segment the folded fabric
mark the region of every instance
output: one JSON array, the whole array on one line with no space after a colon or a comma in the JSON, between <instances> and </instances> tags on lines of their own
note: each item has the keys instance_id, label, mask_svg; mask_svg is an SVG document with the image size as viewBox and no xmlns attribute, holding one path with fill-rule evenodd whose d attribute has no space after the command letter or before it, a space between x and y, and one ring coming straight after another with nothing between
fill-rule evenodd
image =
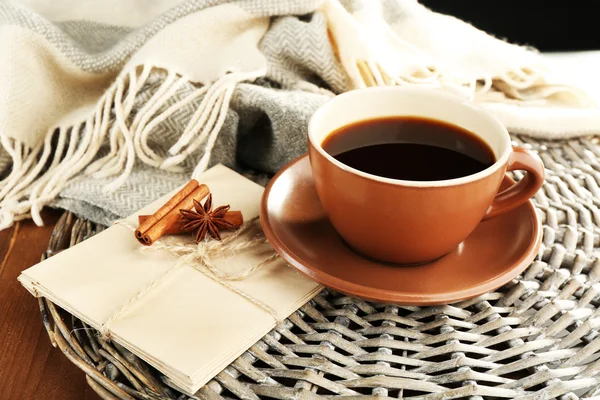
<instances>
[{"instance_id":1,"label":"folded fabric","mask_svg":"<svg viewBox=\"0 0 600 400\"><path fill-rule=\"evenodd\" d=\"M237 170L272 174L290 160L306 151L306 125L314 110L332 96L348 90L375 85L419 85L454 92L476 102L497 115L513 132L551 138L593 134L600 132L600 110L585 90L555 77L544 58L531 49L505 43L453 17L432 12L414 0L303 0L291 2L275 0L191 0L180 2L161 0L141 9L134 0L90 3L56 0L50 7L43 1L28 0L21 3L8 0L0 5L0 75L4 83L0 96L0 230L28 216L41 225L40 209L49 205L71 209L86 218L105 224L127 215L219 162Z\"/></svg>"}]
</instances>

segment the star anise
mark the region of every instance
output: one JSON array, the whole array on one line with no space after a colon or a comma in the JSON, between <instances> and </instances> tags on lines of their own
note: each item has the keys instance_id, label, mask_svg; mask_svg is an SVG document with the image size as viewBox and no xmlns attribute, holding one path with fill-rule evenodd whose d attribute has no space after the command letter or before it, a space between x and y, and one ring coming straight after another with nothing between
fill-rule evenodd
<instances>
[{"instance_id":1,"label":"star anise","mask_svg":"<svg viewBox=\"0 0 600 400\"><path fill-rule=\"evenodd\" d=\"M194 200L194 210L180 210L183 219L187 220L182 229L184 232L194 231L195 242L198 243L206 237L207 233L215 239L221 240L220 230L233 228L235 226L224 218L230 207L229 205L217 207L213 212L212 207L212 194L209 194L203 206L198 201Z\"/></svg>"}]
</instances>

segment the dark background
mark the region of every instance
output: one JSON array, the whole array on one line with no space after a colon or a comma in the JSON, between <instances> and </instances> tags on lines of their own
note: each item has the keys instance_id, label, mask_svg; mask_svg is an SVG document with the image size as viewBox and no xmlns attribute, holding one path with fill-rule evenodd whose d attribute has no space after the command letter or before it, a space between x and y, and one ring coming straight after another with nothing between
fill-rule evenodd
<instances>
[{"instance_id":1,"label":"dark background","mask_svg":"<svg viewBox=\"0 0 600 400\"><path fill-rule=\"evenodd\" d=\"M553 1L523 0L519 1L513 0L420 0L420 3L435 11L455 16L499 38L505 39L512 43L532 46L541 51L549 51L600 50L600 2L593 0L571 0Z\"/></svg>"}]
</instances>

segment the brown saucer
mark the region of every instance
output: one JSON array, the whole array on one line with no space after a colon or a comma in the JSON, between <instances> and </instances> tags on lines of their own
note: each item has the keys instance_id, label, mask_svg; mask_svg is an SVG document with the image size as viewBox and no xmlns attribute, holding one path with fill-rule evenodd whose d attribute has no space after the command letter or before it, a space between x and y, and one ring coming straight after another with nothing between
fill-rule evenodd
<instances>
[{"instance_id":1,"label":"brown saucer","mask_svg":"<svg viewBox=\"0 0 600 400\"><path fill-rule=\"evenodd\" d=\"M446 304L474 297L495 289L510 281L525 269L535 257L541 242L541 227L533 205L530 201L516 209L479 224L475 231L454 251L436 261L418 266L395 266L367 259L357 254L348 247L333 228L323 210L315 190L308 156L304 156L287 165L272 179L264 193L260 213L263 230L273 247L290 265L317 282L340 292L373 301L406 305L427 305ZM506 176L503 187L511 185L513 180Z\"/></svg>"}]
</instances>

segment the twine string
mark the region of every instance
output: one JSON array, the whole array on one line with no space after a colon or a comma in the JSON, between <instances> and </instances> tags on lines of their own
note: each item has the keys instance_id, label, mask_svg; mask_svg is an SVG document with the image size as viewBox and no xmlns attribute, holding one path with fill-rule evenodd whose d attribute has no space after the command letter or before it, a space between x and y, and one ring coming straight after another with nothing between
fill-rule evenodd
<instances>
[{"instance_id":1,"label":"twine string","mask_svg":"<svg viewBox=\"0 0 600 400\"><path fill-rule=\"evenodd\" d=\"M247 278L259 269L273 262L279 258L278 254L271 248L265 258L260 262L248 268L238 271L226 272L217 267L211 260L216 256L233 256L241 251L258 248L268 242L262 230L247 240L240 237L256 228L257 217L245 223L238 229L228 236L224 237L222 241L206 240L197 243L183 242L181 238L165 237L158 240L151 246L144 246L139 250L142 252L166 250L177 258L177 262L143 288L130 297L123 305L112 314L101 327L100 331L105 338L109 339L111 335L110 327L134 304L151 291L173 273L185 266L189 266L200 272L229 290L246 299L271 315L277 323L282 322L281 318L275 309L259 299L232 285L230 282L241 281ZM114 223L135 231L136 227L124 220L119 220Z\"/></svg>"}]
</instances>

